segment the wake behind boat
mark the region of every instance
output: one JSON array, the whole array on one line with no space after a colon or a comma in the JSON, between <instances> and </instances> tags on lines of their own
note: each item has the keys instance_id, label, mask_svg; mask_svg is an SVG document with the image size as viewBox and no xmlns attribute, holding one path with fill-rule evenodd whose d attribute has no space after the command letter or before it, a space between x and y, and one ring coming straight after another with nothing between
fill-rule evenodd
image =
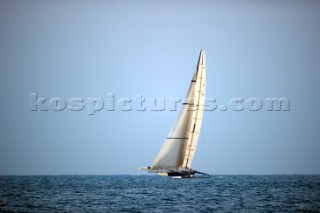
<instances>
[{"instance_id":1,"label":"wake behind boat","mask_svg":"<svg viewBox=\"0 0 320 213\"><path fill-rule=\"evenodd\" d=\"M179 115L172 127L163 145L151 166L138 168L141 170L146 170L152 173L157 173L160 175L170 176L182 178L189 178L193 177L197 174L203 177L210 177L210 175L192 169L192 163L198 142L203 116L205 95L206 77L205 51L201 50L196 70L191 81L187 95Z\"/></svg>"}]
</instances>

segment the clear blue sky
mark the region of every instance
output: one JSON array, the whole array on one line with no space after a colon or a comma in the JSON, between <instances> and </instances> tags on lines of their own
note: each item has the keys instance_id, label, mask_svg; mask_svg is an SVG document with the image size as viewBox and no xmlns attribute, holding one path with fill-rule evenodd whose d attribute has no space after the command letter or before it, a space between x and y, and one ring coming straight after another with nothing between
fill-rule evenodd
<instances>
[{"instance_id":1,"label":"clear blue sky","mask_svg":"<svg viewBox=\"0 0 320 213\"><path fill-rule=\"evenodd\" d=\"M126 1L10 1L1 0L0 5L0 78L1 83L0 174L145 174L135 168L150 165L161 146L178 112L169 111L157 112L118 111L112 112L103 110L89 117L86 110L76 112L68 110L40 112L30 111L30 93L37 93L39 97L53 98L58 97L68 99L72 97L92 98L96 97L105 98L110 91L118 98L141 94L145 97L181 97L185 95L195 68L200 48L206 49L207 58L207 97L216 98L218 103L225 103L233 97L251 98L286 97L291 100L291 110L287 112L268 112L264 110L256 112L213 111L205 112L202 131L194 165L194 169L215 174L320 174L320 116L319 112L320 48L320 1L247 1L243 2L175 1L140 1L133 3Z\"/></svg>"}]
</instances>

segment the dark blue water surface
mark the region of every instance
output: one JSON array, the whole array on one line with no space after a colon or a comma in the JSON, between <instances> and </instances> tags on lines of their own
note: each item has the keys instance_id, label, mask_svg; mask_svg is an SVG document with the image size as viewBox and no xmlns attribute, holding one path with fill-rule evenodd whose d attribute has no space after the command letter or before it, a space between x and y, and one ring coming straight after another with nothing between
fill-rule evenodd
<instances>
[{"instance_id":1,"label":"dark blue water surface","mask_svg":"<svg viewBox=\"0 0 320 213\"><path fill-rule=\"evenodd\" d=\"M254 212L275 211L279 212L288 211L320 211L320 176L281 175L253 176L236 175L216 176L209 178L187 179L175 179L155 175L149 176L111 175L109 176L0 176L0 211L33 212L46 212L50 211L69 212L173 212L222 212L231 211Z\"/></svg>"}]
</instances>

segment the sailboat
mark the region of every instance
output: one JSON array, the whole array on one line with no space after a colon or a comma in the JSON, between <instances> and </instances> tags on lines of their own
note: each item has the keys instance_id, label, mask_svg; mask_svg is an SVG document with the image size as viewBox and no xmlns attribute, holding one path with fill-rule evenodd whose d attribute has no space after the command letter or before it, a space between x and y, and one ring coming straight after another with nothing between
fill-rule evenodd
<instances>
[{"instance_id":1,"label":"sailboat","mask_svg":"<svg viewBox=\"0 0 320 213\"><path fill-rule=\"evenodd\" d=\"M183 103L179 115L171 128L163 145L156 157L151 166L138 168L141 170L147 170L152 173L156 173L167 176L173 176L176 178L189 178L197 176L206 177L210 177L210 175L192 169L192 164L198 142L203 116L205 96L206 78L206 74L205 51L201 49L196 70L193 76L185 99Z\"/></svg>"}]
</instances>

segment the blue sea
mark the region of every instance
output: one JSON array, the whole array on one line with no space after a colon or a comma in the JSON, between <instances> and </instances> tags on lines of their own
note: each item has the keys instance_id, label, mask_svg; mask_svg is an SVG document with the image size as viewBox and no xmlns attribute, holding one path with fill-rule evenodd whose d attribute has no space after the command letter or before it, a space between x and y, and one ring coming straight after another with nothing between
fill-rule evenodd
<instances>
[{"instance_id":1,"label":"blue sea","mask_svg":"<svg viewBox=\"0 0 320 213\"><path fill-rule=\"evenodd\" d=\"M254 212L264 212L268 211L283 212L309 211L320 212L320 175L248 175L215 175L210 178L176 179L154 175L108 175L106 176L0 176L0 212L128 212Z\"/></svg>"}]
</instances>

